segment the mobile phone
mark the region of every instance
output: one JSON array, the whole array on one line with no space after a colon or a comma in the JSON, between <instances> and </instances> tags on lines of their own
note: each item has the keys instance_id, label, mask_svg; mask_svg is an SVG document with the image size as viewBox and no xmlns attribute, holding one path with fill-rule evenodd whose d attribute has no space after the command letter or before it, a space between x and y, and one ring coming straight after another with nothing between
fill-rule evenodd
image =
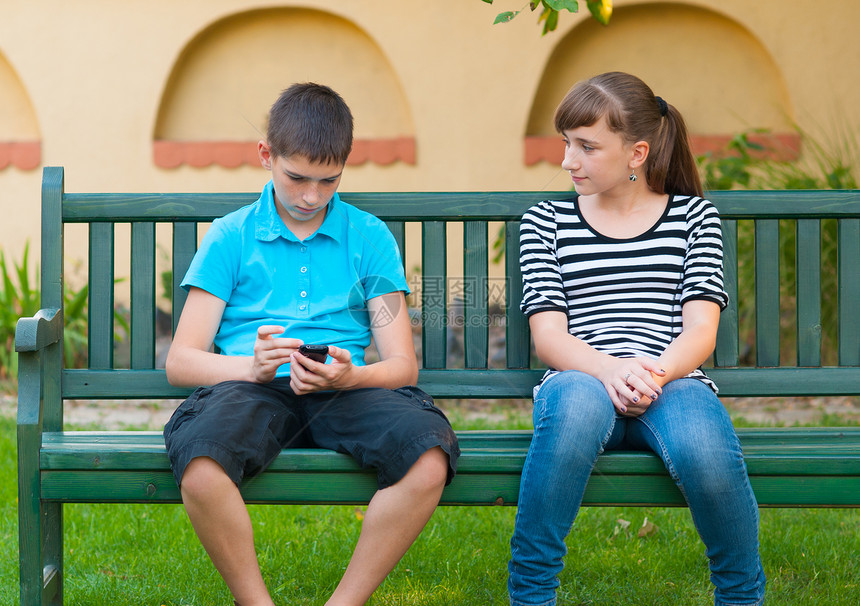
<instances>
[{"instance_id":1,"label":"mobile phone","mask_svg":"<svg viewBox=\"0 0 860 606\"><path fill-rule=\"evenodd\" d=\"M328 352L328 346L324 345L306 344L300 346L298 350L301 354L313 360L321 363L325 363Z\"/></svg>"}]
</instances>

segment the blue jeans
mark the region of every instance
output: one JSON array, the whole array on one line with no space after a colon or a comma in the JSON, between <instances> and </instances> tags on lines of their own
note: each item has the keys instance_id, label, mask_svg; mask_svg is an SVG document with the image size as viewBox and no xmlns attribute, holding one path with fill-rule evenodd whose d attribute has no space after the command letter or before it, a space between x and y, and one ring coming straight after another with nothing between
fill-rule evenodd
<instances>
[{"instance_id":1,"label":"blue jeans","mask_svg":"<svg viewBox=\"0 0 860 606\"><path fill-rule=\"evenodd\" d=\"M715 591L715 605L762 605L766 580L759 555L758 508L748 478L738 439L726 410L709 387L697 379L679 379L666 384L659 398L638 418L618 417L601 381L580 371L566 371L547 378L534 399L534 436L524 465L509 566L509 592L512 606L553 606L556 602L556 589L566 550L565 540L581 505L584 490L597 457L604 450L618 448L654 451L659 455L687 501L695 526L705 545Z\"/></svg>"}]
</instances>

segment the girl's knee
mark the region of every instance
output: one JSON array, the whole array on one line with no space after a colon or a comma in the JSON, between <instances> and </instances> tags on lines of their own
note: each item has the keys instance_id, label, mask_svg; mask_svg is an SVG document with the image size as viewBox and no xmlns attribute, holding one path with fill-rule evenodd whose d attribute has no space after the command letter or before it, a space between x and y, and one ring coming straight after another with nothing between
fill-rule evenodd
<instances>
[{"instance_id":1,"label":"girl's knee","mask_svg":"<svg viewBox=\"0 0 860 606\"><path fill-rule=\"evenodd\" d=\"M678 449L672 457L672 463L681 481L686 484L693 482L699 490L707 494L721 494L745 484L747 480L747 473L741 449L736 440L728 438L708 441L704 440L689 444Z\"/></svg>"},{"instance_id":2,"label":"girl's knee","mask_svg":"<svg viewBox=\"0 0 860 606\"><path fill-rule=\"evenodd\" d=\"M614 408L604 386L595 378L579 371L566 371L550 377L538 392L535 401L535 412L537 416L553 417L553 422L563 425L571 424L580 427L602 426L612 421L615 415Z\"/></svg>"}]
</instances>

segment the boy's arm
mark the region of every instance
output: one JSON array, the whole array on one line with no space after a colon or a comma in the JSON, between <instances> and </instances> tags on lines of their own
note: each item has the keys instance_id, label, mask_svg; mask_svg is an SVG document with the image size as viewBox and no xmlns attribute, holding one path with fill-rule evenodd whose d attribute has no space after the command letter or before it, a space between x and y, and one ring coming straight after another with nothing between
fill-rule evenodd
<instances>
[{"instance_id":1,"label":"boy's arm","mask_svg":"<svg viewBox=\"0 0 860 606\"><path fill-rule=\"evenodd\" d=\"M192 287L189 292L166 361L167 378L172 385L183 386L211 385L228 380L241 380L257 382L267 382L273 379L278 366L289 361L291 355L301 343L298 339L275 338L271 335L283 333L283 327L267 326L259 328L254 358L245 356L228 356L212 353L211 348L220 324L226 304L223 300L200 288Z\"/></svg>"},{"instance_id":2,"label":"boy's arm","mask_svg":"<svg viewBox=\"0 0 860 606\"><path fill-rule=\"evenodd\" d=\"M403 292L398 291L368 299L368 310L372 321L371 330L381 361L364 366L352 365L349 351L330 345L329 354L333 359L331 364L317 363L297 353L293 357L291 368L291 386L296 393L307 393L315 391L335 389L341 390L374 387L393 389L416 384L418 376L418 367L407 306Z\"/></svg>"}]
</instances>

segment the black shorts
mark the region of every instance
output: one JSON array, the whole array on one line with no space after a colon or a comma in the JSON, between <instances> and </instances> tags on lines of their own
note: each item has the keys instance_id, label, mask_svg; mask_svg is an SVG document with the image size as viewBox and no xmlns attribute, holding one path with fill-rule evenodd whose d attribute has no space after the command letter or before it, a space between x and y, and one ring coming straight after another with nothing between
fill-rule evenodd
<instances>
[{"instance_id":1,"label":"black shorts","mask_svg":"<svg viewBox=\"0 0 860 606\"><path fill-rule=\"evenodd\" d=\"M374 388L335 392L319 392L297 396L292 392L288 377L266 384L232 381L198 389L178 407L164 428L164 437L173 472L178 486L186 467L193 458L205 456L218 462L237 486L245 479L259 474L274 460L283 448L326 448L351 455L362 467L376 468L379 489L397 483L425 451L440 446L449 457L448 484L455 474L459 448L456 437L447 418L434 404L431 397L416 387L406 387L395 390Z\"/></svg>"}]
</instances>

